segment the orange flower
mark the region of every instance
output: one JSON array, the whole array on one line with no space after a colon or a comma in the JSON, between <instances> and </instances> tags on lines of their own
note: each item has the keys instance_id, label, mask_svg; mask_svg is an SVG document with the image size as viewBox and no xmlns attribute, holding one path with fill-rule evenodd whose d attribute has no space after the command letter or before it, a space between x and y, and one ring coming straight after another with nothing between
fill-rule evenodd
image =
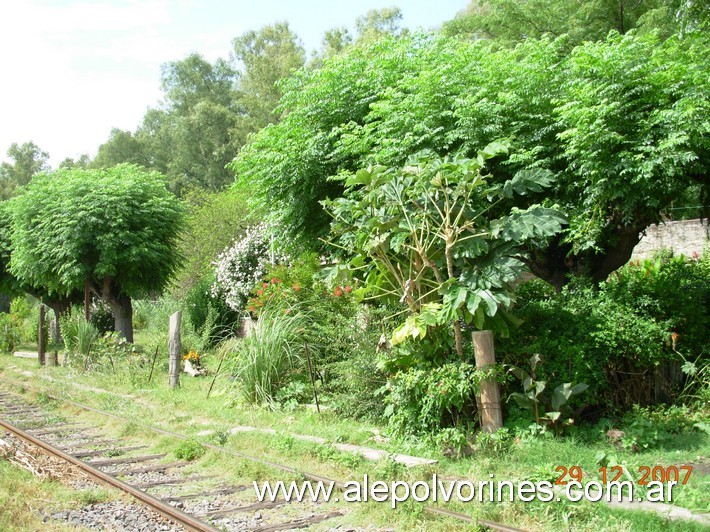
<instances>
[{"instance_id":1,"label":"orange flower","mask_svg":"<svg viewBox=\"0 0 710 532\"><path fill-rule=\"evenodd\" d=\"M343 292L340 286L339 286L335 288L334 293L335 296L338 297L342 296Z\"/></svg>"},{"instance_id":2,"label":"orange flower","mask_svg":"<svg viewBox=\"0 0 710 532\"><path fill-rule=\"evenodd\" d=\"M348 285L348 286L345 287L345 292L350 293L352 289L352 287Z\"/></svg>"},{"instance_id":3,"label":"orange flower","mask_svg":"<svg viewBox=\"0 0 710 532\"><path fill-rule=\"evenodd\" d=\"M292 286L292 287L294 291L298 291L300 290L300 286L296 283L295 282Z\"/></svg>"}]
</instances>

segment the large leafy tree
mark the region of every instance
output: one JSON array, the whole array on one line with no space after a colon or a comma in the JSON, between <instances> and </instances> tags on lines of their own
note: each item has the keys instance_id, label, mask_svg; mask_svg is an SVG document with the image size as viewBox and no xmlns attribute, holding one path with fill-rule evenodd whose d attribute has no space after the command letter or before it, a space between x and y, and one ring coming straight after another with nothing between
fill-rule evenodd
<instances>
[{"instance_id":1,"label":"large leafy tree","mask_svg":"<svg viewBox=\"0 0 710 532\"><path fill-rule=\"evenodd\" d=\"M305 53L297 37L285 23L277 23L235 38L230 60L218 59L212 63L195 52L180 60L167 63L162 67L161 84L164 97L159 106L149 109L135 132L113 130L107 142L101 146L92 166L102 168L121 163L137 164L163 173L169 177L171 189L182 196L195 187L217 191L233 180L233 175L226 167L245 143L248 136L268 124L278 121L280 114L274 110L281 95L277 82L304 64Z\"/></svg>"},{"instance_id":2,"label":"large leafy tree","mask_svg":"<svg viewBox=\"0 0 710 532\"><path fill-rule=\"evenodd\" d=\"M574 0L472 0L468 7L443 26L447 35L463 35L475 38L493 39L502 44L513 44L529 39L539 38L546 35L556 37L567 34L573 43L603 40L611 30L623 34L633 29L641 32L658 31L664 38L674 34L681 34L707 25L709 10L703 3L690 0L588 0L581 2Z\"/></svg>"},{"instance_id":3,"label":"large leafy tree","mask_svg":"<svg viewBox=\"0 0 710 532\"><path fill-rule=\"evenodd\" d=\"M231 245L237 238L241 238L249 226L256 225L258 221L258 212L249 207L249 195L246 190L229 190L217 192L210 192L197 189L186 195L188 205L187 227L181 238L180 249L185 259L176 277L177 287L182 293L186 292L202 279L208 278L213 274L215 262L219 254Z\"/></svg>"},{"instance_id":4,"label":"large leafy tree","mask_svg":"<svg viewBox=\"0 0 710 532\"><path fill-rule=\"evenodd\" d=\"M305 64L305 51L296 34L291 30L285 21L266 26L258 31L250 31L233 40L232 60L237 65L241 65L238 76L239 99L241 100L247 118L243 126L249 134L267 125L278 121L279 113L275 110L281 96L281 89L278 85L279 81L285 78Z\"/></svg>"},{"instance_id":5,"label":"large leafy tree","mask_svg":"<svg viewBox=\"0 0 710 532\"><path fill-rule=\"evenodd\" d=\"M106 168L123 163L127 163L145 166L150 166L150 161L146 152L146 147L132 132L123 130L117 128L113 128L106 142L100 145L96 156L89 165L95 168ZM67 168L73 168L77 166L90 166L88 165L82 165L70 164L63 166Z\"/></svg>"},{"instance_id":6,"label":"large leafy tree","mask_svg":"<svg viewBox=\"0 0 710 532\"><path fill-rule=\"evenodd\" d=\"M0 163L0 193L5 200L12 195L16 187L26 185L35 174L49 170L49 154L40 149L34 142L30 141L22 144L13 143L9 148L6 155L13 161Z\"/></svg>"},{"instance_id":7,"label":"large leafy tree","mask_svg":"<svg viewBox=\"0 0 710 532\"><path fill-rule=\"evenodd\" d=\"M87 286L110 305L114 313L116 330L129 341L133 341L132 320L132 298L163 289L180 262L177 244L183 221L183 206L166 188L165 178L154 172L147 172L130 165L119 165L112 168L97 170L72 169L36 176L10 204L12 218L10 271L22 284L54 294L68 295Z\"/></svg>"},{"instance_id":8,"label":"large leafy tree","mask_svg":"<svg viewBox=\"0 0 710 532\"><path fill-rule=\"evenodd\" d=\"M562 287L569 273L585 272L600 280L627 261L641 231L660 220L667 206L691 187L710 188L708 181L708 39L697 32L659 42L652 37L614 36L603 42L587 43L570 50L569 39L528 41L511 50L490 44L427 35L379 41L326 60L322 69L301 72L289 82L281 105L288 113L283 121L260 132L231 164L240 182L249 183L293 235L306 235L314 241L326 235L329 223L318 201L343 194L338 175L374 164L401 166L410 155L426 148L442 155L453 152L474 156L478 148L500 138L512 139L512 155L493 169L495 179L510 179L518 170L545 167L556 173L555 185L543 197L534 195L511 201L522 208L528 201L558 204L570 221L564 231L538 247L531 247L530 266L536 274Z\"/></svg>"},{"instance_id":9,"label":"large leafy tree","mask_svg":"<svg viewBox=\"0 0 710 532\"><path fill-rule=\"evenodd\" d=\"M83 298L83 293L77 290L67 293L48 290L43 287L33 286L23 282L10 272L9 267L12 251L12 245L11 238L13 223L12 213L10 209L11 203L3 200L0 204L0 297L8 300L13 297L23 294L29 294L50 307L54 312L54 341L61 342L60 322L59 317L70 310L71 306L80 302Z\"/></svg>"}]
</instances>

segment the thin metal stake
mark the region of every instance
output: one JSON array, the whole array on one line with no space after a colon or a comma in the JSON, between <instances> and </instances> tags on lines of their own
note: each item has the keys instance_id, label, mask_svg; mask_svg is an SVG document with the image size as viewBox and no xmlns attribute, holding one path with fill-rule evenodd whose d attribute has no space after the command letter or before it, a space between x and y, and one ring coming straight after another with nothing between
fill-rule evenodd
<instances>
[{"instance_id":1,"label":"thin metal stake","mask_svg":"<svg viewBox=\"0 0 710 532\"><path fill-rule=\"evenodd\" d=\"M208 399L210 395L216 380L218 376L222 366L223 361L227 354L228 349L224 349L217 369L210 385L206 398Z\"/></svg>"},{"instance_id":2,"label":"thin metal stake","mask_svg":"<svg viewBox=\"0 0 710 532\"><path fill-rule=\"evenodd\" d=\"M157 345L156 348L154 356L152 362L151 369L147 383L150 384L153 374L156 361L158 353L159 348Z\"/></svg>"},{"instance_id":3,"label":"thin metal stake","mask_svg":"<svg viewBox=\"0 0 710 532\"><path fill-rule=\"evenodd\" d=\"M315 401L318 413L320 414L320 409L319 404L314 378L308 346L307 342L304 342L304 346L307 360L310 378L312 385Z\"/></svg>"}]
</instances>

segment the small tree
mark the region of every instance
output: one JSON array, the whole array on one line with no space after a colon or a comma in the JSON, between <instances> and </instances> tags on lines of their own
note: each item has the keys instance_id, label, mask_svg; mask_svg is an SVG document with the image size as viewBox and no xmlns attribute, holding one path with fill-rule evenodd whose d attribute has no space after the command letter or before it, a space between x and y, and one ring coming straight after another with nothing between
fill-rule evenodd
<instances>
[{"instance_id":1,"label":"small tree","mask_svg":"<svg viewBox=\"0 0 710 532\"><path fill-rule=\"evenodd\" d=\"M394 296L409 307L410 315L393 335L393 344L410 337L419 338L426 336L429 326L446 326L453 330L456 354L463 358L463 341L461 321L474 324L477 329L490 328L506 331L505 309L512 303L513 287L523 269L524 245L551 237L560 231L565 220L555 209L534 205L493 218L495 207L503 201L532 192L539 192L553 182L552 174L544 170L523 170L502 184L491 184L483 173L485 161L507 151L503 144L496 142L490 144L473 159L454 157L439 158L430 153L423 153L411 159L403 169L394 171L379 167L359 171L347 179L345 197L325 203L334 217L333 229L346 249L353 248L357 254L350 264L367 271L366 280L378 295Z\"/></svg>"},{"instance_id":2,"label":"small tree","mask_svg":"<svg viewBox=\"0 0 710 532\"><path fill-rule=\"evenodd\" d=\"M146 172L133 165L119 165L112 168L98 170L70 169L37 176L10 204L12 218L10 271L22 284L40 288L49 293L70 294L87 286L110 305L114 313L116 330L129 341L133 340L132 313L132 298L163 289L181 260L176 247L183 222L183 209L181 203L166 189L164 177L155 172Z\"/></svg>"}]
</instances>

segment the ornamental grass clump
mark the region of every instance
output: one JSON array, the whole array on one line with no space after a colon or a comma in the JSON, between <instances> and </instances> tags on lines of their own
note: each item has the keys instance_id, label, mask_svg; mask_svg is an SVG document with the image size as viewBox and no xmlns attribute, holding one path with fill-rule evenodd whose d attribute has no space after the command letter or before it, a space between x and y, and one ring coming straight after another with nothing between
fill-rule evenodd
<instances>
[{"instance_id":1,"label":"ornamental grass clump","mask_svg":"<svg viewBox=\"0 0 710 532\"><path fill-rule=\"evenodd\" d=\"M305 342L304 337L307 314L296 307L291 307L287 309L265 308L251 334L240 342L234 344L235 354L232 359L231 373L238 384L241 396L247 403L274 405L274 398L277 391L288 383L289 377L304 359ZM308 345L312 355L316 351L315 346Z\"/></svg>"}]
</instances>

